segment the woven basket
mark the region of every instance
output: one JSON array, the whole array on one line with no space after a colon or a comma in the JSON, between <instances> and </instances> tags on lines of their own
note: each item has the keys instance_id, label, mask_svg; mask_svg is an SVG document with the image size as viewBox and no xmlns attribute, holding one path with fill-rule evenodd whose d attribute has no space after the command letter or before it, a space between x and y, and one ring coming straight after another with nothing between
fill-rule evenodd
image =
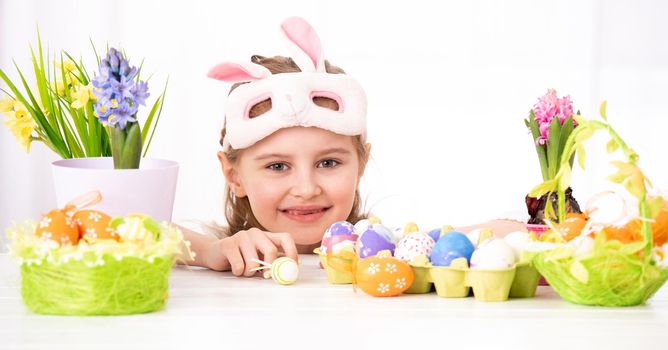
<instances>
[{"instance_id":1,"label":"woven basket","mask_svg":"<svg viewBox=\"0 0 668 350\"><path fill-rule=\"evenodd\" d=\"M534 265L559 295L566 300L577 304L607 306L628 306L641 304L647 301L668 279L668 269L658 266L652 257L652 233L650 223L654 215L646 187L649 183L636 164L638 157L634 151L628 147L607 122L578 120L579 124L566 143L571 145L562 158L562 166L569 167L560 175L566 178L559 188L559 182L565 179L559 177L551 184L543 183L533 190L537 191L542 186L542 191L555 192L566 187L571 170L568 162L582 142L597 131L607 131L612 138L608 146L608 154L621 148L628 162L615 162L620 172L610 177L612 181L623 185L638 200L640 217L644 224L636 226L637 234L643 240L625 244L615 240L607 240L606 235L600 232L596 233L593 248L589 254L578 256L565 244L558 244L556 248L535 254L533 261ZM563 203L559 203L559 216L563 219ZM558 232L554 228L548 235L558 236ZM601 115L605 119L605 104L601 109ZM580 236L586 236L589 232L582 232Z\"/></svg>"}]
</instances>

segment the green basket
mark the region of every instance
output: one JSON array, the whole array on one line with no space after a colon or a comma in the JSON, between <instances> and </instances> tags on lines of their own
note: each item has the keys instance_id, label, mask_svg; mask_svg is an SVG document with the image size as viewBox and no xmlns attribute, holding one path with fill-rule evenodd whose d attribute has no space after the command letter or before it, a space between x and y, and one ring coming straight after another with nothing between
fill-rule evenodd
<instances>
[{"instance_id":1,"label":"green basket","mask_svg":"<svg viewBox=\"0 0 668 350\"><path fill-rule=\"evenodd\" d=\"M168 279L174 259L159 258L149 261L134 257L125 257L119 260L108 255L103 256L104 264L92 267L88 266L83 261L73 260L63 264L55 265L45 261L41 264L25 264L21 266L22 286L21 290L24 303L33 312L41 314L74 315L118 315L144 313L159 310L164 306L168 295Z\"/></svg>"},{"instance_id":2,"label":"green basket","mask_svg":"<svg viewBox=\"0 0 668 350\"><path fill-rule=\"evenodd\" d=\"M642 241L623 244L615 240L608 241L604 234L597 234L592 251L586 254L578 256L565 244L557 244L555 249L539 252L533 257L533 264L560 296L566 300L577 304L607 306L629 306L642 304L658 291L668 278L668 270L660 267L652 259L653 238L650 223L663 205L663 199L659 198L650 199L647 195L648 180L637 166L638 156L619 136L607 122L604 102L601 107L601 115L605 121L594 121L578 118L578 126L570 135L566 142L566 147L560 159L560 168L555 178L545 182L532 190L530 196L536 196L549 193L558 193L558 212L554 214L562 221L565 216L564 190L568 187L572 170L570 164L578 148L578 162L583 166L583 141L590 137L597 131L606 131L611 137L606 148L609 154L621 149L627 161L612 162L619 170L608 179L623 186L639 201L639 213L643 223L639 231ZM559 239L559 235L554 228L547 234Z\"/></svg>"}]
</instances>

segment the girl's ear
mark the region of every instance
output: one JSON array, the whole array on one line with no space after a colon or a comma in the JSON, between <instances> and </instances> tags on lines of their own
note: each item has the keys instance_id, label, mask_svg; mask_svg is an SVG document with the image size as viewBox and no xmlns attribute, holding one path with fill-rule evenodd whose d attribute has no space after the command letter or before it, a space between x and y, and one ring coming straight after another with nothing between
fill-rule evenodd
<instances>
[{"instance_id":1,"label":"girl's ear","mask_svg":"<svg viewBox=\"0 0 668 350\"><path fill-rule=\"evenodd\" d=\"M217 155L225 178L228 185L236 197L241 198L246 197L246 193L242 185L239 180L238 171L235 165L227 159L224 152L219 151Z\"/></svg>"}]
</instances>

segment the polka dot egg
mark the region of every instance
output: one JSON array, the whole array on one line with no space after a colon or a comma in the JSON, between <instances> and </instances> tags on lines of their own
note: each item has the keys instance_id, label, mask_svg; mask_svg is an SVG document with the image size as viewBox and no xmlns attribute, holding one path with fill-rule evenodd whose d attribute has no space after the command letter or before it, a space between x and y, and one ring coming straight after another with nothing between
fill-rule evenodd
<instances>
[{"instance_id":1,"label":"polka dot egg","mask_svg":"<svg viewBox=\"0 0 668 350\"><path fill-rule=\"evenodd\" d=\"M398 242L395 249L395 257L404 261L410 262L416 257L420 255L429 257L435 242L428 234L421 232L415 232L407 235Z\"/></svg>"}]
</instances>

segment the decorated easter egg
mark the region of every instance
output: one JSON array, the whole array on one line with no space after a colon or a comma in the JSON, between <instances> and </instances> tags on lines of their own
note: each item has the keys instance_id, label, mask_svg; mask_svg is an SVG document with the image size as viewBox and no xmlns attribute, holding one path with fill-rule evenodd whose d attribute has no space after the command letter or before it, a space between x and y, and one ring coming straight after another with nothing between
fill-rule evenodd
<instances>
[{"instance_id":1,"label":"decorated easter egg","mask_svg":"<svg viewBox=\"0 0 668 350\"><path fill-rule=\"evenodd\" d=\"M502 239L513 249L515 256L515 260L519 261L526 247L530 240L530 236L528 233L521 231L517 231L509 233Z\"/></svg>"},{"instance_id":2,"label":"decorated easter egg","mask_svg":"<svg viewBox=\"0 0 668 350\"><path fill-rule=\"evenodd\" d=\"M79 232L71 216L67 215L63 210L55 209L44 215L43 215L36 228L35 235L43 240L55 242L59 245L72 244L74 245L78 243L79 237Z\"/></svg>"},{"instance_id":3,"label":"decorated easter egg","mask_svg":"<svg viewBox=\"0 0 668 350\"><path fill-rule=\"evenodd\" d=\"M78 228L80 237L86 241L90 242L96 239L113 239L118 240L119 238L117 233L109 225L111 218L110 216L102 212L88 209L84 209L76 212L72 217Z\"/></svg>"},{"instance_id":4,"label":"decorated easter egg","mask_svg":"<svg viewBox=\"0 0 668 350\"><path fill-rule=\"evenodd\" d=\"M436 242L431 252L430 259L434 266L450 266L452 260L464 257L467 261L470 260L474 247L465 234L458 232L449 232L439 238Z\"/></svg>"},{"instance_id":5,"label":"decorated easter egg","mask_svg":"<svg viewBox=\"0 0 668 350\"><path fill-rule=\"evenodd\" d=\"M294 283L298 278L299 274L299 270L297 262L290 258L286 257L280 257L274 261L270 271L272 279L273 279L278 283L284 285L289 285Z\"/></svg>"},{"instance_id":6,"label":"decorated easter egg","mask_svg":"<svg viewBox=\"0 0 668 350\"><path fill-rule=\"evenodd\" d=\"M392 239L393 236L391 230L381 224L375 224L370 226L367 230L361 233L358 238L357 247L358 257L365 258L375 255L382 250L388 250L393 254L395 249L395 245Z\"/></svg>"},{"instance_id":7,"label":"decorated easter egg","mask_svg":"<svg viewBox=\"0 0 668 350\"><path fill-rule=\"evenodd\" d=\"M429 257L435 242L429 235L423 232L413 232L403 237L396 245L394 256L399 259L410 262L418 255Z\"/></svg>"},{"instance_id":8,"label":"decorated easter egg","mask_svg":"<svg viewBox=\"0 0 668 350\"><path fill-rule=\"evenodd\" d=\"M147 215L139 214L132 214L122 217L117 217L111 220L109 225L118 235L120 241L132 241L155 240L159 239L160 235L160 227L158 223Z\"/></svg>"},{"instance_id":9,"label":"decorated easter egg","mask_svg":"<svg viewBox=\"0 0 668 350\"><path fill-rule=\"evenodd\" d=\"M556 225L556 229L563 238L568 241L579 235L587 223L587 217L585 214L573 213L567 213L565 219L561 222Z\"/></svg>"},{"instance_id":10,"label":"decorated easter egg","mask_svg":"<svg viewBox=\"0 0 668 350\"><path fill-rule=\"evenodd\" d=\"M355 233L355 227L347 221L339 221L331 225L326 231L322 239L320 251L322 253L337 253L344 249L348 249L353 250L358 237Z\"/></svg>"},{"instance_id":11,"label":"decorated easter egg","mask_svg":"<svg viewBox=\"0 0 668 350\"><path fill-rule=\"evenodd\" d=\"M433 239L435 243L440 238L441 234L441 228L437 228L432 230L427 234Z\"/></svg>"},{"instance_id":12,"label":"decorated easter egg","mask_svg":"<svg viewBox=\"0 0 668 350\"><path fill-rule=\"evenodd\" d=\"M486 269L503 269L512 267L515 263L515 254L512 248L502 239L491 239L480 245L473 253L470 260L471 268Z\"/></svg>"},{"instance_id":13,"label":"decorated easter egg","mask_svg":"<svg viewBox=\"0 0 668 350\"><path fill-rule=\"evenodd\" d=\"M398 295L410 287L414 279L412 268L405 262L389 256L374 256L364 259L360 259L357 264L356 280L357 286L366 293L370 295L379 297L394 296Z\"/></svg>"}]
</instances>

